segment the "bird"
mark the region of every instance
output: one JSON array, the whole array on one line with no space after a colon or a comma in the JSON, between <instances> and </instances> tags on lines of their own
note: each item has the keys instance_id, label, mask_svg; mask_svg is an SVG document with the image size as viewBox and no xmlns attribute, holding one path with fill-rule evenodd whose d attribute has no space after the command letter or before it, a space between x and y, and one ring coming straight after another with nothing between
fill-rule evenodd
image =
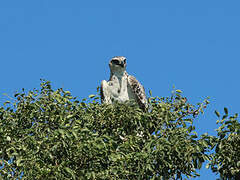
<instances>
[{"instance_id":1,"label":"bird","mask_svg":"<svg viewBox=\"0 0 240 180\"><path fill-rule=\"evenodd\" d=\"M110 77L108 81L104 80L101 81L100 94L102 103L111 104L112 104L117 101L118 102L123 103L127 101L134 101L139 107L141 109L145 111L148 109L148 103L144 88L141 84L134 76L130 75L126 72L126 68L127 64L126 61L126 57L122 56L114 56L109 62L110 73Z\"/></svg>"}]
</instances>

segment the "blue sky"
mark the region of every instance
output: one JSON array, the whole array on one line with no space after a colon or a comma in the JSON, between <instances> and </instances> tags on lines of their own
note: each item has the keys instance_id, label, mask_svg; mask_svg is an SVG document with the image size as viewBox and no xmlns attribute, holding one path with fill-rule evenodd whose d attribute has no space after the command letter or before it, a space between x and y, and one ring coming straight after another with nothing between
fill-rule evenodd
<instances>
[{"instance_id":1,"label":"blue sky","mask_svg":"<svg viewBox=\"0 0 240 180\"><path fill-rule=\"evenodd\" d=\"M127 1L101 0L84 1L76 0L67 1L59 0L43 0L39 1L25 0L21 1L11 0L0 2L0 104L5 100L4 92L11 96L14 92L23 88L28 89L39 88L40 78L50 80L55 87L61 87L71 91L73 95L81 99L96 92L96 87L100 84L101 80L109 78L108 60L113 56L122 55L127 57L127 71L134 76L145 86L146 91L152 90L154 96L169 96L174 84L177 89L181 89L190 102L196 103L201 101L209 95L211 104L204 115L197 119L195 124L198 132L213 134L216 128L214 110L216 109L222 112L224 107L228 107L231 113L239 112L238 103L240 96L239 71L240 61L240 20L239 1L208 0L196 1L191 0L173 1L147 1L135 0ZM196 179L216 179L215 175L204 169L200 171L201 177Z\"/></svg>"}]
</instances>

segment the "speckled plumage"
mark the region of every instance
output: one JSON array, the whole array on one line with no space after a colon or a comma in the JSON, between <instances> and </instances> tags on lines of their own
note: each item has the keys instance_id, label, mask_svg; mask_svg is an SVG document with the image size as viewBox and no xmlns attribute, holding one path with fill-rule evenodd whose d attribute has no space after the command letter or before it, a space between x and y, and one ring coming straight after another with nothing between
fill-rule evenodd
<instances>
[{"instance_id":1,"label":"speckled plumage","mask_svg":"<svg viewBox=\"0 0 240 180\"><path fill-rule=\"evenodd\" d=\"M147 100L144 88L134 76L129 75L126 71L126 58L122 56L116 56L111 59L109 63L110 71L110 77L109 81L103 80L101 83L101 99L102 103L105 103L112 104L114 101L123 102L130 100L134 100L139 106L141 109L145 110L149 107L148 106Z\"/></svg>"}]
</instances>

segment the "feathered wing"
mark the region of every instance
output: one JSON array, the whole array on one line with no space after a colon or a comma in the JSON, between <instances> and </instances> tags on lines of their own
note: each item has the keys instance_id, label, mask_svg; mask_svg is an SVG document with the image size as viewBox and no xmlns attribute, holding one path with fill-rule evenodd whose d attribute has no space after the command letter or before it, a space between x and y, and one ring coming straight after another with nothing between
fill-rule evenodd
<instances>
[{"instance_id":1,"label":"feathered wing","mask_svg":"<svg viewBox=\"0 0 240 180\"><path fill-rule=\"evenodd\" d=\"M105 98L104 96L103 87L103 81L101 82L100 91L101 103L103 103Z\"/></svg>"},{"instance_id":2,"label":"feathered wing","mask_svg":"<svg viewBox=\"0 0 240 180\"><path fill-rule=\"evenodd\" d=\"M144 88L134 76L128 75L128 85L135 97L135 99L137 103L141 109L146 110L148 109L148 102L146 97L145 90Z\"/></svg>"},{"instance_id":3,"label":"feathered wing","mask_svg":"<svg viewBox=\"0 0 240 180\"><path fill-rule=\"evenodd\" d=\"M108 84L106 80L103 80L101 83L100 91L101 101L103 103L111 103L111 98L109 92Z\"/></svg>"}]
</instances>

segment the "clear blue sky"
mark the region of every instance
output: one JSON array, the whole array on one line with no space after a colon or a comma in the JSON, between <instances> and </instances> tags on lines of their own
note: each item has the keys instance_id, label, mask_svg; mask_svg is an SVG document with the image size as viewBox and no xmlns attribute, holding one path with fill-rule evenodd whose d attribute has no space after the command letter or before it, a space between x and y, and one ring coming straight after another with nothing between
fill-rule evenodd
<instances>
[{"instance_id":1,"label":"clear blue sky","mask_svg":"<svg viewBox=\"0 0 240 180\"><path fill-rule=\"evenodd\" d=\"M133 0L124 1L108 0L91 0L87 1L75 0L68 1L58 0L42 0L38 1L28 0L8 0L0 2L0 100L1 104L6 98L3 93L11 95L22 88L30 89L39 87L40 78L50 80L55 87L63 87L81 99L96 92L96 87L100 84L101 80L109 78L108 60L113 56L120 55L126 56L128 65L127 69L129 73L135 76L145 87L146 91L152 90L154 96L169 96L173 85L182 90L190 102L195 103L201 101L209 95L211 103L205 114L198 119L195 124L199 133L205 133L214 134L216 118L214 114L215 109L222 111L225 106L233 113L239 112L240 88L239 76L240 58L240 2L236 0L227 1L219 0L188 0L169 1L153 0L149 1ZM216 179L215 175L203 168L200 179Z\"/></svg>"}]
</instances>

